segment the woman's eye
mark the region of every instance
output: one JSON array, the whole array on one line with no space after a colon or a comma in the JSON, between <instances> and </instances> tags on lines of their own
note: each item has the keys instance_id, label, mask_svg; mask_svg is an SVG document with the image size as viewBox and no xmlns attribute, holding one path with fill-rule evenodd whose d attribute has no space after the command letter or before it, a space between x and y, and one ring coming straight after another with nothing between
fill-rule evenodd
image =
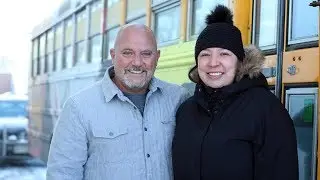
<instances>
[{"instance_id":1,"label":"woman's eye","mask_svg":"<svg viewBox=\"0 0 320 180\"><path fill-rule=\"evenodd\" d=\"M204 53L199 55L201 56L199 57L209 56L211 55Z\"/></svg>"},{"instance_id":2,"label":"woman's eye","mask_svg":"<svg viewBox=\"0 0 320 180\"><path fill-rule=\"evenodd\" d=\"M222 52L221 55L222 56L229 56L230 54L226 52Z\"/></svg>"}]
</instances>

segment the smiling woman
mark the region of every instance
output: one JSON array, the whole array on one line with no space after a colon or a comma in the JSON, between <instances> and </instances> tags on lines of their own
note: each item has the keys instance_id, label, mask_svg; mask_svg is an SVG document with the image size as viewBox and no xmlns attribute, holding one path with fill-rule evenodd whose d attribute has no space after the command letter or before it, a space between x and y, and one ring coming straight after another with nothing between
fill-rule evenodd
<instances>
[{"instance_id":1,"label":"smiling woman","mask_svg":"<svg viewBox=\"0 0 320 180\"><path fill-rule=\"evenodd\" d=\"M226 6L218 6L206 17L206 26L197 39L195 47L195 54L196 66L190 70L189 77L196 85L194 95L184 102L179 108L176 114L176 126L172 146L172 156L174 175L175 180L184 180L201 179L205 180L214 179L240 179L251 180L274 179L285 179L298 180L298 168L297 145L295 131L292 120L281 102L269 91L266 78L261 72L264 58L259 50L253 46L243 48L241 33L233 24L231 11Z\"/></svg>"},{"instance_id":2,"label":"smiling woman","mask_svg":"<svg viewBox=\"0 0 320 180\"><path fill-rule=\"evenodd\" d=\"M238 60L236 55L230 51L226 49L218 48L208 48L206 49L201 51L198 57L198 72L200 77L204 83L208 86L215 88L220 88L228 85L232 83L233 82L235 77L238 64Z\"/></svg>"}]
</instances>

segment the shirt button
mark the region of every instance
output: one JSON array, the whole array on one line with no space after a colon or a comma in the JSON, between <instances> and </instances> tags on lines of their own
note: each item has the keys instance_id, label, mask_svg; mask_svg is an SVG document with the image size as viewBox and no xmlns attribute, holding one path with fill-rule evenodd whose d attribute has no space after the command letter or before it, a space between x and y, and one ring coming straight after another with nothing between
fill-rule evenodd
<instances>
[{"instance_id":1,"label":"shirt button","mask_svg":"<svg viewBox=\"0 0 320 180\"><path fill-rule=\"evenodd\" d=\"M150 154L147 154L148 159L150 156Z\"/></svg>"},{"instance_id":2,"label":"shirt button","mask_svg":"<svg viewBox=\"0 0 320 180\"><path fill-rule=\"evenodd\" d=\"M147 128L145 126L144 130L147 131Z\"/></svg>"}]
</instances>

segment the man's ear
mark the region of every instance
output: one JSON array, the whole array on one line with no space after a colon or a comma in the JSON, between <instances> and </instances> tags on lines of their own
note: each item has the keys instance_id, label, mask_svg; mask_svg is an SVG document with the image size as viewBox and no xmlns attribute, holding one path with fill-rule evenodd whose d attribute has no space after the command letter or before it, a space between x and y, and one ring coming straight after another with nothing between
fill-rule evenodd
<instances>
[{"instance_id":1,"label":"man's ear","mask_svg":"<svg viewBox=\"0 0 320 180\"><path fill-rule=\"evenodd\" d=\"M161 54L160 50L157 50L158 60L160 57L160 52Z\"/></svg>"},{"instance_id":2,"label":"man's ear","mask_svg":"<svg viewBox=\"0 0 320 180\"><path fill-rule=\"evenodd\" d=\"M111 56L112 64L114 64L115 58L115 49L113 48L111 48L109 52Z\"/></svg>"},{"instance_id":3,"label":"man's ear","mask_svg":"<svg viewBox=\"0 0 320 180\"><path fill-rule=\"evenodd\" d=\"M156 57L157 55L156 60L156 64L157 64L160 57L160 50L157 50Z\"/></svg>"}]
</instances>

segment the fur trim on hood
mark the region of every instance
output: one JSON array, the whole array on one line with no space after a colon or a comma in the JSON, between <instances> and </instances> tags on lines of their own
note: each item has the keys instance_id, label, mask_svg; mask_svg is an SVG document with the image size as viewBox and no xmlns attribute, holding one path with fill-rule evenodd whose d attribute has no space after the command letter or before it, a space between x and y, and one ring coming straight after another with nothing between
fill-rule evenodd
<instances>
[{"instance_id":1,"label":"fur trim on hood","mask_svg":"<svg viewBox=\"0 0 320 180\"><path fill-rule=\"evenodd\" d=\"M242 63L240 60L238 63L237 75L236 73L235 81L238 82L246 75L248 75L250 79L255 78L253 77L258 77L262 71L263 63L264 65L265 58L262 53L258 48L253 45L251 45L244 48L245 53L245 57ZM196 83L200 83L200 78L198 74L197 67L193 67L189 74L189 76L190 80Z\"/></svg>"}]
</instances>

